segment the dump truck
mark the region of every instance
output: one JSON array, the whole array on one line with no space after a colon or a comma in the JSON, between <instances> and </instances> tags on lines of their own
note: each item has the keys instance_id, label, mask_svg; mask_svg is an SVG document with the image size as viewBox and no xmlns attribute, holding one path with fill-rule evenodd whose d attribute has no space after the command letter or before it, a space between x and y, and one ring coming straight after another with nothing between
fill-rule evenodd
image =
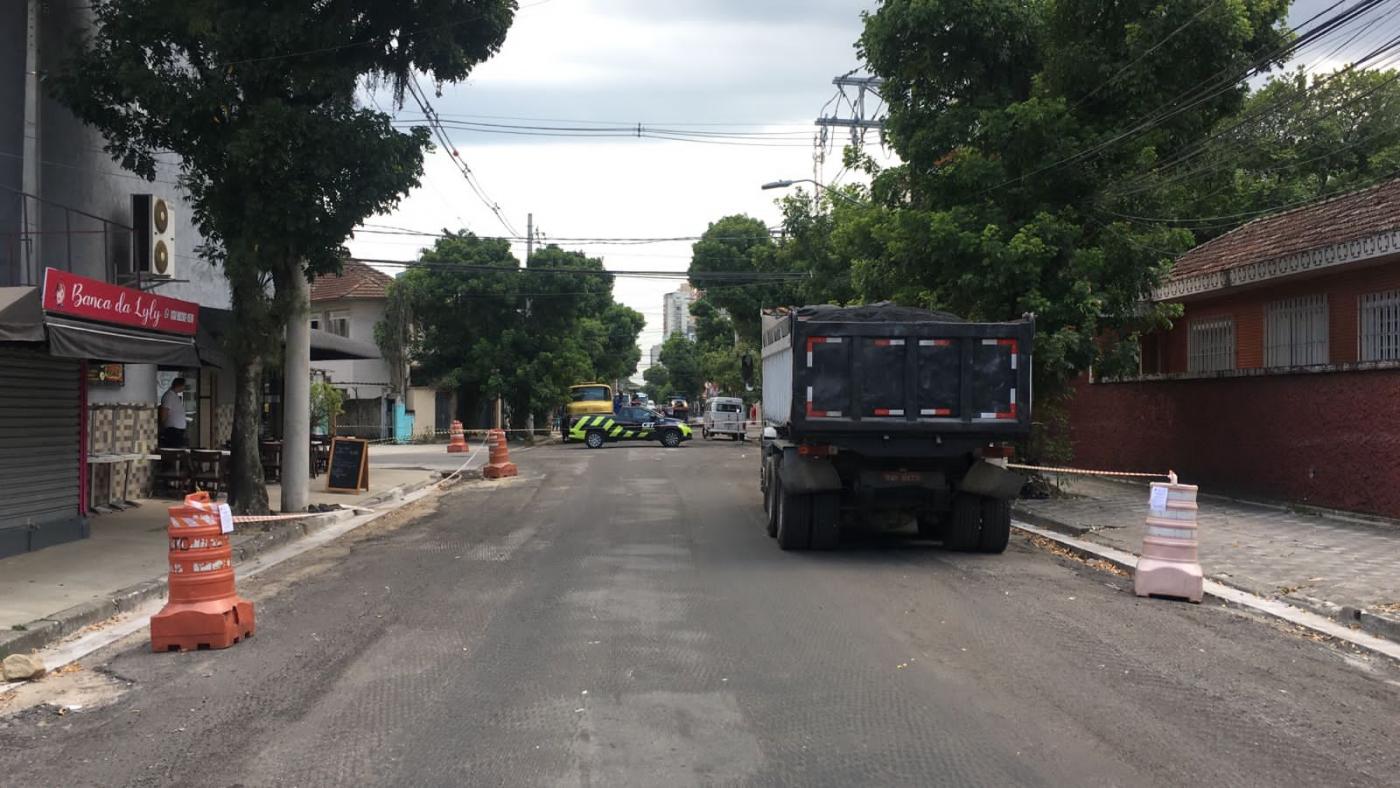
<instances>
[{"instance_id":1,"label":"dump truck","mask_svg":"<svg viewBox=\"0 0 1400 788\"><path fill-rule=\"evenodd\" d=\"M915 523L921 536L940 540L949 549L998 553L1006 550L1010 529L1010 506L1026 479L1006 467L1014 442L1025 439L1031 430L1033 316L1002 323L967 322L951 314L882 303L851 307L813 306L765 311L762 315L762 436L760 475L768 533L783 550L837 548L842 528L862 522L885 526Z\"/></svg>"}]
</instances>

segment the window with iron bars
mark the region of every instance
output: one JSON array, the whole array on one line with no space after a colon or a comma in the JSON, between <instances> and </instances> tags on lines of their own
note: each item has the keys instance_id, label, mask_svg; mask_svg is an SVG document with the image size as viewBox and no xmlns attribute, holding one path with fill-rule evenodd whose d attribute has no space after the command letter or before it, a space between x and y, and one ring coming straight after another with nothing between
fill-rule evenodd
<instances>
[{"instance_id":1,"label":"window with iron bars","mask_svg":"<svg viewBox=\"0 0 1400 788\"><path fill-rule=\"evenodd\" d=\"M1189 325L1188 344L1188 371L1193 372L1210 372L1236 369L1235 323L1232 317L1192 321Z\"/></svg>"},{"instance_id":2,"label":"window with iron bars","mask_svg":"<svg viewBox=\"0 0 1400 788\"><path fill-rule=\"evenodd\" d=\"M1267 305L1265 312L1265 367L1284 367L1326 364L1329 360L1329 341L1328 302L1324 294L1275 301Z\"/></svg>"},{"instance_id":3,"label":"window with iron bars","mask_svg":"<svg viewBox=\"0 0 1400 788\"><path fill-rule=\"evenodd\" d=\"M1360 361L1400 361L1400 290L1391 290L1360 295L1358 306L1358 322L1359 340L1358 355Z\"/></svg>"}]
</instances>

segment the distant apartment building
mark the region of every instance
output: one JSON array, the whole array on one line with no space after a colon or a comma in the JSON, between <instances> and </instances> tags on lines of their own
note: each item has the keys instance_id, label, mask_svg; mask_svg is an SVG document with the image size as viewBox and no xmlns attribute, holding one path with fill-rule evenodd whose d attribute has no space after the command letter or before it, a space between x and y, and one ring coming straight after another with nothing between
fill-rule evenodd
<instances>
[{"instance_id":1,"label":"distant apartment building","mask_svg":"<svg viewBox=\"0 0 1400 788\"><path fill-rule=\"evenodd\" d=\"M650 347L648 358L649 361L649 365L654 366L660 363L660 358L663 345L661 344L655 344Z\"/></svg>"},{"instance_id":2,"label":"distant apartment building","mask_svg":"<svg viewBox=\"0 0 1400 788\"><path fill-rule=\"evenodd\" d=\"M665 294L664 298L663 321L663 337L668 338L676 333L693 339L695 334L694 325L689 310L690 305L696 296L696 291L686 282L677 291Z\"/></svg>"}]
</instances>

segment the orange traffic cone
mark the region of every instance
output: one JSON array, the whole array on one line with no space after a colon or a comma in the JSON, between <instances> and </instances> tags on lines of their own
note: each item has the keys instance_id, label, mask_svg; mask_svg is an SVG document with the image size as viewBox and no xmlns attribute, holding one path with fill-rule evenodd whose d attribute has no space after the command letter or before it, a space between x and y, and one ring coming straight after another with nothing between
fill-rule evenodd
<instances>
[{"instance_id":1,"label":"orange traffic cone","mask_svg":"<svg viewBox=\"0 0 1400 788\"><path fill-rule=\"evenodd\" d=\"M466 441L462 422L458 420L454 420L451 424L450 431L450 442L447 447L447 453L465 453L469 451L469 447Z\"/></svg>"},{"instance_id":2,"label":"orange traffic cone","mask_svg":"<svg viewBox=\"0 0 1400 788\"><path fill-rule=\"evenodd\" d=\"M508 449L505 432L498 429L491 431L488 435L487 440L489 451L489 461L482 471L485 479L495 479L518 476L518 467L509 461Z\"/></svg>"},{"instance_id":3,"label":"orange traffic cone","mask_svg":"<svg viewBox=\"0 0 1400 788\"><path fill-rule=\"evenodd\" d=\"M208 493L199 492L186 497L184 506L170 506L168 527L169 543L168 603L149 621L153 651L178 651L229 647L254 634L255 626L253 604L236 595L230 536L222 532L218 507L210 501Z\"/></svg>"}]
</instances>

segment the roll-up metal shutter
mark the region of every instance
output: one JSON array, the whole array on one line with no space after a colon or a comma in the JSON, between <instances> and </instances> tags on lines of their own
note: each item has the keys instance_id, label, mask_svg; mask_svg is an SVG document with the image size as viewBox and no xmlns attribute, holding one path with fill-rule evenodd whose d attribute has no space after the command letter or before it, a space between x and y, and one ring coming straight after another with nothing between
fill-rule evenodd
<instances>
[{"instance_id":1,"label":"roll-up metal shutter","mask_svg":"<svg viewBox=\"0 0 1400 788\"><path fill-rule=\"evenodd\" d=\"M36 353L0 349L0 529L33 527L41 530L44 524L72 521L80 516L80 493L80 362Z\"/></svg>"}]
</instances>

